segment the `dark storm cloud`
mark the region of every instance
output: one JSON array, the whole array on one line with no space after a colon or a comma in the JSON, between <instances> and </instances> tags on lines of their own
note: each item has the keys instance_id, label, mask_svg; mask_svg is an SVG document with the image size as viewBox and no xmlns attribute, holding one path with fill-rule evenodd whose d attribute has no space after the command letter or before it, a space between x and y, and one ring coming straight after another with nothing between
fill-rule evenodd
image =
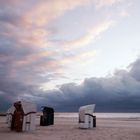
<instances>
[{"instance_id":1,"label":"dark storm cloud","mask_svg":"<svg viewBox=\"0 0 140 140\"><path fill-rule=\"evenodd\" d=\"M49 91L45 94L40 95L40 101L42 101L38 104L44 104L52 106L58 111L77 111L79 107L83 105L95 103L96 105L96 109L97 111L120 112L140 112L140 84L139 77L140 59L137 59L135 62L130 65L130 69L129 71L123 70L117 70L114 74L114 75L110 77L98 78L91 78L85 79L83 83L79 85L77 85L74 83L65 84L61 86L59 90L51 91Z\"/></svg>"},{"instance_id":2,"label":"dark storm cloud","mask_svg":"<svg viewBox=\"0 0 140 140\"><path fill-rule=\"evenodd\" d=\"M136 61L130 65L131 68L130 73L132 76L133 77L138 81L140 81L140 60Z\"/></svg>"},{"instance_id":3,"label":"dark storm cloud","mask_svg":"<svg viewBox=\"0 0 140 140\"><path fill-rule=\"evenodd\" d=\"M139 67L140 59L137 59L135 62L130 65L129 70L130 71L122 70L117 70L114 74L113 76L101 78L96 78L94 77L85 79L83 83L79 85L75 83L70 83L62 85L59 89L60 90L54 90L44 91L40 90L34 86L29 86L25 85L22 83L20 84L15 82L15 83L7 80L0 83L0 93L2 104L1 104L1 108L5 109L4 105L2 105L3 104L7 104L8 107L9 103L15 100L14 96L21 96L23 100L24 99L31 100L37 103L38 107L39 110L41 106L46 105L54 107L56 111L78 111L78 108L83 105L95 103L96 105L96 111L119 112L140 112L140 82L138 78L139 74Z\"/></svg>"}]
</instances>

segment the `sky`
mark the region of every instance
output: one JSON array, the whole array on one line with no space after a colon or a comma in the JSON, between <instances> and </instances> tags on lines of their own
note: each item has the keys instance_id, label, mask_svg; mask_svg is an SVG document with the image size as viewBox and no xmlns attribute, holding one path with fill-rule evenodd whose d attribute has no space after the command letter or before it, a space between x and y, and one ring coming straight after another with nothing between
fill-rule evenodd
<instances>
[{"instance_id":1,"label":"sky","mask_svg":"<svg viewBox=\"0 0 140 140\"><path fill-rule=\"evenodd\" d=\"M11 104L18 100L27 100L36 103L39 108L44 105L53 107L57 111L63 111L67 112L74 111L78 111L78 108L83 105L96 103L96 112L140 112L140 38L139 40L140 32L140 7L139 9L140 1L138 0L38 0L0 0L0 111L6 111Z\"/></svg>"}]
</instances>

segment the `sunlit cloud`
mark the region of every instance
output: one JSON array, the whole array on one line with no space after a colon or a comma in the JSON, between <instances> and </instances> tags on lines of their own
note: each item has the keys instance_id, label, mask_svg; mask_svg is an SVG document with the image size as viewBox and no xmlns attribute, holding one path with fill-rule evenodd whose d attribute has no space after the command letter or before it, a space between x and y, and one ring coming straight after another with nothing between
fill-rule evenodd
<instances>
[{"instance_id":1,"label":"sunlit cloud","mask_svg":"<svg viewBox=\"0 0 140 140\"><path fill-rule=\"evenodd\" d=\"M92 59L90 58L94 59L95 55L96 57L97 51L93 50L94 51L82 52L78 54L68 55L68 56L63 58L57 61L59 62L59 63L63 65L66 64L72 64L74 62L78 64L81 63L79 64L83 64L82 62L84 61L84 65L85 64L87 60Z\"/></svg>"},{"instance_id":2,"label":"sunlit cloud","mask_svg":"<svg viewBox=\"0 0 140 140\"><path fill-rule=\"evenodd\" d=\"M42 1L36 2L36 3L30 11L29 11L24 15L26 23L30 25L31 26L35 26L40 27L45 26L50 22L53 20L54 20L65 13L66 11L71 10L79 6L82 6L90 4L93 1L89 0L79 0L75 1L67 0L68 1L60 0L46 1L40 0ZM47 9L46 7L47 5Z\"/></svg>"},{"instance_id":3,"label":"sunlit cloud","mask_svg":"<svg viewBox=\"0 0 140 140\"><path fill-rule=\"evenodd\" d=\"M60 41L62 40L58 41L57 39L57 44L64 48L65 51L66 49L66 51L79 48L84 47L89 44L92 43L94 43L101 35L101 34L107 30L115 24L115 21L109 20L107 20L91 28L87 29L87 32L85 33L86 34L77 39L69 41Z\"/></svg>"}]
</instances>

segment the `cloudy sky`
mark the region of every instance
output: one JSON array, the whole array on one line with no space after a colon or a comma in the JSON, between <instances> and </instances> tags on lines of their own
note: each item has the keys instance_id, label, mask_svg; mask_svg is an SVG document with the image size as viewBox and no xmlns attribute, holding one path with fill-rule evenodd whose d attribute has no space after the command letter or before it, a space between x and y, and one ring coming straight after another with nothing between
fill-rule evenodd
<instances>
[{"instance_id":1,"label":"cloudy sky","mask_svg":"<svg viewBox=\"0 0 140 140\"><path fill-rule=\"evenodd\" d=\"M57 111L77 111L79 106L87 104L96 103L96 111L127 112L140 112L140 27L140 6L140 0L0 0L0 110L2 111L7 109L12 102L19 100L28 100L37 103L38 107L43 105L52 106Z\"/></svg>"}]
</instances>

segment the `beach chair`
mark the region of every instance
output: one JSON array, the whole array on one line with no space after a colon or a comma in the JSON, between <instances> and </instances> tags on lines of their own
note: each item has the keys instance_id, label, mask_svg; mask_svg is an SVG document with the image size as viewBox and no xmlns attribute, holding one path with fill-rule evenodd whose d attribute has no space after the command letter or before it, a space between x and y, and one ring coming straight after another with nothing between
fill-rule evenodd
<instances>
[{"instance_id":1,"label":"beach chair","mask_svg":"<svg viewBox=\"0 0 140 140\"><path fill-rule=\"evenodd\" d=\"M9 126L11 130L14 130L18 132L24 131L28 131L35 130L35 126L36 110L36 105L32 103L25 101L20 101L16 102L8 109L7 114L7 118L8 128Z\"/></svg>"},{"instance_id":2,"label":"beach chair","mask_svg":"<svg viewBox=\"0 0 140 140\"><path fill-rule=\"evenodd\" d=\"M54 109L50 107L44 106L43 105L43 109L42 112L43 110L43 115L40 116L40 125L43 126L53 125L54 123Z\"/></svg>"},{"instance_id":3,"label":"beach chair","mask_svg":"<svg viewBox=\"0 0 140 140\"><path fill-rule=\"evenodd\" d=\"M86 105L79 108L79 128L91 128L96 127L96 116L93 116L93 113L95 109L95 104L90 104L92 105Z\"/></svg>"}]
</instances>

